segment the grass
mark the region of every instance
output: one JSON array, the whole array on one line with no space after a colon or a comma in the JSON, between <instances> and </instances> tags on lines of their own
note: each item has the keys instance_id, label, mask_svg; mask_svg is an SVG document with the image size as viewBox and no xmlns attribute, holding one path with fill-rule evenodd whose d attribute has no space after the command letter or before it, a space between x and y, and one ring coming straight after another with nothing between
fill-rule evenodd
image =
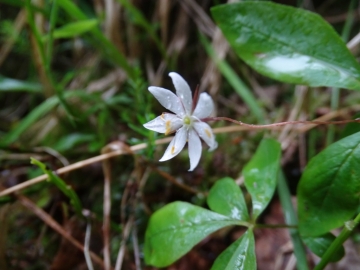
<instances>
[{"instance_id":1,"label":"grass","mask_svg":"<svg viewBox=\"0 0 360 270\"><path fill-rule=\"evenodd\" d=\"M108 1L63 0L41 1L0 0L0 154L1 167L0 188L0 269L45 269L60 267L71 269L89 268L100 269L102 264L123 269L154 269L144 265L141 251L147 221L152 212L171 201L182 200L205 206L204 195L216 180L228 176L239 179L242 168L254 153L263 135L280 138L284 149L282 163L285 174L281 188L286 190L285 177L292 188L296 185L302 165L326 146L325 136L335 141L342 136L342 127L322 127L310 132L292 127L287 130L254 131L220 122L212 124L217 134L218 149L211 153L204 151L199 165L193 173L187 172L189 164L187 150L168 162L158 163L170 138L145 130L142 125L165 111L147 90L150 85L173 89L168 73L174 71L182 75L194 91L199 83L200 89L209 93L215 101L216 115L254 124L286 121L291 114L297 119L314 119L319 117L349 119L360 101L360 93L341 90L339 95L334 90L331 98L330 89L312 89L299 103L293 86L268 79L256 73L237 58L222 36L218 35L209 13L209 8L224 1L151 1L112 0ZM175 269L209 269L216 256L237 237L240 231L230 230L211 237L206 245L200 244L192 252L174 265ZM345 16L333 25L352 37L359 24L356 18ZM322 15L347 14L348 10L341 0L322 4ZM280 199L295 220L294 213L290 204L290 194L296 192L293 188ZM304 260L304 254L295 232L295 254ZM348 114L330 113L339 107L333 104L339 104ZM72 260L65 265L64 259L70 256ZM263 219L273 215L268 211ZM271 206L276 207L277 196ZM101 230L105 221L107 230Z\"/></svg>"}]
</instances>

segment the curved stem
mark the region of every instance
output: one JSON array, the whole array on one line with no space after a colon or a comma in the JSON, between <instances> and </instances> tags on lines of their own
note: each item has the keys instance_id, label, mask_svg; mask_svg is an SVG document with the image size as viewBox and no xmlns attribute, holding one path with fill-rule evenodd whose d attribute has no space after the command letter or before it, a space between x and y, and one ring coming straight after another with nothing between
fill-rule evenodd
<instances>
[{"instance_id":1,"label":"curved stem","mask_svg":"<svg viewBox=\"0 0 360 270\"><path fill-rule=\"evenodd\" d=\"M360 118L359 118L352 120L332 121L291 121L275 123L271 124L259 125L249 124L229 118L225 117L208 117L210 118L205 118L200 120L205 122L214 121L226 121L230 122L253 129L269 129L287 125L304 124L329 125L332 124L337 124L356 123L360 123Z\"/></svg>"}]
</instances>

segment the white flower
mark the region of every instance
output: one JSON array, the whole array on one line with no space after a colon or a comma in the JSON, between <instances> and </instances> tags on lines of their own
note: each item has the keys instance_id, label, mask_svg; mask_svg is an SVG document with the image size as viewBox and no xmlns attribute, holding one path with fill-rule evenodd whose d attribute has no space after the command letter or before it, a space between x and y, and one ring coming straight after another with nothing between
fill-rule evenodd
<instances>
[{"instance_id":1,"label":"white flower","mask_svg":"<svg viewBox=\"0 0 360 270\"><path fill-rule=\"evenodd\" d=\"M200 94L197 104L193 105L193 101L190 88L186 81L177 73L173 72L169 73L170 78L171 77L176 90L176 95L169 90L151 85L148 89L155 97L159 101L161 105L176 114L166 113L143 125L146 128L161 133L165 133L165 135L176 132L175 136L170 143L160 161L166 161L176 156L184 147L188 141L190 164L190 172L198 165L201 155L202 147L200 138L204 140L206 144L210 147L210 150L214 150L217 146L214 135L209 125L201 120L210 116L214 108L212 98L206 93Z\"/></svg>"}]
</instances>

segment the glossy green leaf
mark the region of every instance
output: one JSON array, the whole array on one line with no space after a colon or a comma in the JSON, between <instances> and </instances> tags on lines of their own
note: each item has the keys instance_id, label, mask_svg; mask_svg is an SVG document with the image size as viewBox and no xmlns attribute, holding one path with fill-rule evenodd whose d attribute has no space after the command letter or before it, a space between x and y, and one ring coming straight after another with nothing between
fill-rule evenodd
<instances>
[{"instance_id":1,"label":"glossy green leaf","mask_svg":"<svg viewBox=\"0 0 360 270\"><path fill-rule=\"evenodd\" d=\"M297 190L298 196L298 203L299 225L300 231L303 236L316 236L324 234L333 229L342 226L345 222L353 217L359 205L360 192L360 131L339 141L334 143L310 160L304 171Z\"/></svg>"},{"instance_id":2,"label":"glossy green leaf","mask_svg":"<svg viewBox=\"0 0 360 270\"><path fill-rule=\"evenodd\" d=\"M45 174L48 176L48 180L59 188L63 194L67 196L70 200L71 205L73 206L76 213L80 216L82 216L82 208L81 203L77 195L74 190L52 171L50 169L49 170L45 164L33 158L31 158L31 163L39 167L43 172Z\"/></svg>"},{"instance_id":3,"label":"glossy green leaf","mask_svg":"<svg viewBox=\"0 0 360 270\"><path fill-rule=\"evenodd\" d=\"M247 165L243 168L243 173L245 180L245 185L252 198L253 212L253 219L256 219L266 207L270 201L275 191L279 168L280 164L281 148L279 143L272 139L263 139L254 155Z\"/></svg>"},{"instance_id":4,"label":"glossy green leaf","mask_svg":"<svg viewBox=\"0 0 360 270\"><path fill-rule=\"evenodd\" d=\"M207 202L211 210L212 210L223 215L231 217L231 218L245 221L249 220L248 210L244 198L243 194L239 186L235 182L232 178L226 177L225 178L218 180L211 189L207 198Z\"/></svg>"},{"instance_id":5,"label":"glossy green leaf","mask_svg":"<svg viewBox=\"0 0 360 270\"><path fill-rule=\"evenodd\" d=\"M219 229L230 225L239 224L239 221L231 218L185 202L173 202L156 211L151 217L145 235L145 245L144 250L146 263L158 267L164 267L174 262L189 251L194 246L211 233Z\"/></svg>"},{"instance_id":6,"label":"glossy green leaf","mask_svg":"<svg viewBox=\"0 0 360 270\"><path fill-rule=\"evenodd\" d=\"M314 237L304 237L303 240L307 246L308 246L311 251L320 257L322 257L326 250L330 247L331 243L335 240L336 237L332 234L331 233L327 233L325 234L320 236ZM345 251L343 246L342 245L340 249L336 251L336 253L332 256L330 261L333 262L339 261L344 255Z\"/></svg>"},{"instance_id":7,"label":"glossy green leaf","mask_svg":"<svg viewBox=\"0 0 360 270\"><path fill-rule=\"evenodd\" d=\"M85 33L93 29L98 25L98 20L94 19L87 19L89 20L85 20L69 23L61 27L54 30L53 33L53 38L57 39L60 38L71 38ZM44 37L47 38L47 36Z\"/></svg>"},{"instance_id":8,"label":"glossy green leaf","mask_svg":"<svg viewBox=\"0 0 360 270\"><path fill-rule=\"evenodd\" d=\"M256 270L255 242L253 233L251 230L247 230L241 237L228 247L225 251L221 253L212 266L211 270Z\"/></svg>"},{"instance_id":9,"label":"glossy green leaf","mask_svg":"<svg viewBox=\"0 0 360 270\"><path fill-rule=\"evenodd\" d=\"M225 36L240 58L257 71L269 77L285 82L313 86L329 86L360 90L360 66L347 48L345 44L332 27L317 14L305 10L268 2L244 2L217 6L211 9L212 15Z\"/></svg>"}]
</instances>

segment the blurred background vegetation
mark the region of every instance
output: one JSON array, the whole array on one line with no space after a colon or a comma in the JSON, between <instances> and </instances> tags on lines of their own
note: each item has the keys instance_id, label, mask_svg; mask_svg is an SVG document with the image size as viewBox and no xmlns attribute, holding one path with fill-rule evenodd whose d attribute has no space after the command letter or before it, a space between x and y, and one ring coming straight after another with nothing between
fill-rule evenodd
<instances>
[{"instance_id":1,"label":"blurred background vegetation","mask_svg":"<svg viewBox=\"0 0 360 270\"><path fill-rule=\"evenodd\" d=\"M83 251L85 232L91 223L91 241L86 244L99 257L93 261L95 269L100 269L103 255L103 234L104 176L111 184L110 247L111 265L120 264L123 269L153 269L144 265L142 254L143 237L148 219L152 212L171 201L182 200L204 206L206 192L217 179L228 176L238 179L244 164L251 157L264 134L278 138L284 150L282 161L293 195L302 170L309 159L327 145L358 128L357 124L346 127L321 127L302 133L289 127L279 131L239 131L238 127L226 128L227 123L213 123L217 130L218 149L212 153L204 152L200 163L194 172L188 172L189 162L186 150L170 161L163 163L158 162L166 146L153 143L162 136L144 129L142 125L163 112L163 108L147 90L150 85L173 89L168 73L174 71L182 75L193 90L199 85L201 91L207 91L216 103L216 115L229 117L248 123L270 123L289 120L311 120L342 108L341 112L333 114L336 119L351 119L359 108L360 92L353 91L326 89L312 89L280 83L262 76L247 67L233 52L210 16L210 8L228 1L212 0L152 1L128 0L0 0L0 160L1 164L0 187L1 191L43 174L110 151L148 142L148 147L137 151L135 155L128 153L100 162L92 162L61 175L49 175L50 181L34 184L17 193L0 197L0 269L87 269ZM347 42L359 31L359 10L356 1L324 0L310 1L283 0L278 2L311 10L323 16ZM290 265L292 253L286 230L263 230L257 234L258 269L284 269ZM241 229L231 229L214 234L169 269L209 269L217 255L241 234ZM279 204L276 197L263 218L263 222L284 223ZM30 156L47 165L44 169L30 163ZM65 240L61 232L70 235L80 246ZM359 247L352 242L350 249L355 252ZM80 204L80 214L77 210L76 197ZM358 56L359 50L353 47L353 53ZM66 192L66 185L75 192Z\"/></svg>"}]
</instances>

